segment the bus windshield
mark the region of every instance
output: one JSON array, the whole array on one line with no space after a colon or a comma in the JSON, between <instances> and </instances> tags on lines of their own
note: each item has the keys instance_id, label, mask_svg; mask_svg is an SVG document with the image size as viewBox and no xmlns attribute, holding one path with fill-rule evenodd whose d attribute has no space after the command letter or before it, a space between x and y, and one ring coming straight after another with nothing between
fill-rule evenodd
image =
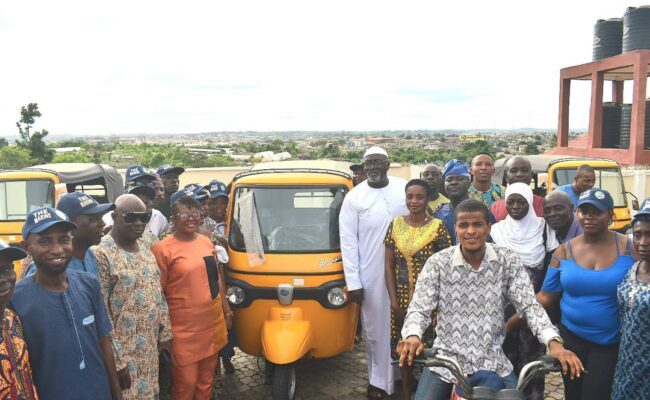
<instances>
[{"instance_id":1,"label":"bus windshield","mask_svg":"<svg viewBox=\"0 0 650 400\"><path fill-rule=\"evenodd\" d=\"M0 220L11 221L24 220L29 212L35 209L43 207L53 207L55 191L53 182L48 180L18 180L14 181L0 181Z\"/></svg>"}]
</instances>

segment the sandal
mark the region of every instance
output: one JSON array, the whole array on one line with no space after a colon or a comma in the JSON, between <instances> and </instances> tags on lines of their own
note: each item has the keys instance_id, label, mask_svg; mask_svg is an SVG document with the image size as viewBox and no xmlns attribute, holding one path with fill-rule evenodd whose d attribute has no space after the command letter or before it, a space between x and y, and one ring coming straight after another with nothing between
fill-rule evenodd
<instances>
[{"instance_id":1,"label":"sandal","mask_svg":"<svg viewBox=\"0 0 650 400\"><path fill-rule=\"evenodd\" d=\"M382 399L387 396L387 393L383 390L372 385L368 385L367 390L367 398L372 400L373 399Z\"/></svg>"}]
</instances>

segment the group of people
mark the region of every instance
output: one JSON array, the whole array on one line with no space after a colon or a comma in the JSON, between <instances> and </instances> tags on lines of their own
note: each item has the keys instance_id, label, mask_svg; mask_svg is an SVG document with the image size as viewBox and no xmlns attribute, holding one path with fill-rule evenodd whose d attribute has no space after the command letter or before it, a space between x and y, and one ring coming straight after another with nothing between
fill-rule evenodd
<instances>
[{"instance_id":1,"label":"group of people","mask_svg":"<svg viewBox=\"0 0 650 400\"><path fill-rule=\"evenodd\" d=\"M413 374L413 360L428 347L457 361L471 384L514 389L523 366L547 353L559 360L563 373L566 400L650 399L650 343L646 337L650 329L650 203L645 201L633 220L631 237L610 231L614 205L610 193L595 186L595 170L588 165L579 167L573 183L559 188L543 198L532 193L532 168L527 158L516 156L505 161L505 187L491 181L496 169L490 154L477 154L468 165L460 160L450 160L442 169L434 164L425 167L419 179L405 180L387 175L390 164L386 151L374 146L365 152L362 164L351 167L364 171L343 202L339 221L344 271L350 300L360 303L369 378L367 398L381 398L393 394L395 382L401 381L403 398L446 400L452 395L454 378L443 368L424 369L417 383ZM524 390L527 399L544 399L544 377L538 377ZM399 359L399 370L392 364Z\"/></svg>"},{"instance_id":2,"label":"group of people","mask_svg":"<svg viewBox=\"0 0 650 400\"><path fill-rule=\"evenodd\" d=\"M0 241L0 305L3 309L2 338L0 345L0 398L13 400L44 399L158 399L162 388L174 399L211 399L220 357L226 373L235 371L230 359L234 354L231 330L233 313L226 298L223 265L228 262L225 235L225 221L228 193L225 183L215 180L206 185L190 184L179 191L179 175L185 171L181 168L165 165L154 171L141 166L130 166L125 173L125 192L111 204L100 204L90 195L79 192L67 193L60 198L55 208L45 207L28 212L22 231L24 251ZM17 282L13 262L22 259L22 278ZM171 369L168 380L162 372Z\"/></svg>"},{"instance_id":3,"label":"group of people","mask_svg":"<svg viewBox=\"0 0 650 400\"><path fill-rule=\"evenodd\" d=\"M562 365L566 400L650 399L650 342L646 339L650 325L650 201L645 202L634 218L632 238L608 230L613 214L613 200L608 191L594 187L595 171L587 165L579 167L574 183L557 189L543 198L532 194L532 167L525 157L511 157L505 164L506 187L493 183L494 162L490 154L477 154L469 163L452 159L442 168L432 164L425 167L420 178L407 181L387 175L390 165L386 151L372 146L364 155L362 164L352 165L354 188L345 196L339 218L340 239L348 297L360 305L369 377L368 398L382 398L393 393L395 382L400 380L404 399L450 399L454 380L447 370L426 368L415 382L412 361L428 347L457 360L471 383L512 389L522 366L547 352ZM0 348L0 399L155 399L171 380L171 399L210 399L220 359L226 373L235 371L230 359L234 354L233 313L226 298L223 265L228 262L225 224L228 190L224 182L192 183L179 190L180 168L165 164L154 171L138 165L127 168L125 193L112 204L100 204L88 194L73 192L61 197L55 208L46 207L30 211L22 229L24 251L0 241L0 305L3 315ZM527 387L527 399L543 399L545 379L539 378ZM22 278L17 284L13 261L22 260ZM171 379L163 379L166 364L170 364Z\"/></svg>"}]
</instances>

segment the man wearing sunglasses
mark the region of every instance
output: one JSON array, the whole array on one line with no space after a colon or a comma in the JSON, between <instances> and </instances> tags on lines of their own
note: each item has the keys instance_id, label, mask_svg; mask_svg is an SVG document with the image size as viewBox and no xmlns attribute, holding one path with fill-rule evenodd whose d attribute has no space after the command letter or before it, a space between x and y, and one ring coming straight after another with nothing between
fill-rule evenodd
<instances>
[{"instance_id":1,"label":"man wearing sunglasses","mask_svg":"<svg viewBox=\"0 0 650 400\"><path fill-rule=\"evenodd\" d=\"M153 207L153 203L156 196L156 191L151 185L137 185L133 186L127 187L126 192L136 196L145 204L147 211L150 215L150 219L147 224L147 228L142 236L142 240L147 244L146 248L151 248L158 240L168 228L168 222L166 217L158 210ZM114 223L113 218L113 213L106 213L103 217L104 222L106 223L107 227L112 227Z\"/></svg>"},{"instance_id":2,"label":"man wearing sunglasses","mask_svg":"<svg viewBox=\"0 0 650 400\"><path fill-rule=\"evenodd\" d=\"M154 256L147 244L140 240L151 218L151 214L144 202L134 194L123 194L116 199L116 207L113 213L114 224L110 234L106 235L95 249L98 267L98 273L105 303L114 329L112 336L116 353L116 365L124 399L134 399L157 398L159 394L158 377L158 348L169 348L172 335L168 309L160 284L160 273Z\"/></svg>"},{"instance_id":3,"label":"man wearing sunglasses","mask_svg":"<svg viewBox=\"0 0 650 400\"><path fill-rule=\"evenodd\" d=\"M115 205L111 203L107 204L100 204L91 196L81 192L74 192L65 194L61 197L57 205L56 209L63 212L77 227L73 233L72 246L72 256L67 269L89 272L96 275L97 273L97 268L91 247L100 243L105 230L105 223L103 220L103 215L114 209ZM26 276L33 274L36 270L34 263L31 263L28 269L23 275Z\"/></svg>"}]
</instances>

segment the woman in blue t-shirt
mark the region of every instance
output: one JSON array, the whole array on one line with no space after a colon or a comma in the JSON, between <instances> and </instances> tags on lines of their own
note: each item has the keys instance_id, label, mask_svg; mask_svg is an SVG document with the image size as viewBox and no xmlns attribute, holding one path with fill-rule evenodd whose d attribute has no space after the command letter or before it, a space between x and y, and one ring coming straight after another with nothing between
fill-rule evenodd
<instances>
[{"instance_id":1,"label":"woman in blue t-shirt","mask_svg":"<svg viewBox=\"0 0 650 400\"><path fill-rule=\"evenodd\" d=\"M577 217L583 229L584 233L560 246L554 253L541 290L537 297L539 302L547 308L551 307L559 301L562 314L560 332L566 348L576 353L584 365L587 372L577 379L564 378L565 400L610 400L614 372L617 360L620 335L620 320L617 301L617 288L634 262L629 239L625 236L608 230L613 214L613 199L607 191L595 188L581 194L577 211Z\"/></svg>"}]
</instances>

